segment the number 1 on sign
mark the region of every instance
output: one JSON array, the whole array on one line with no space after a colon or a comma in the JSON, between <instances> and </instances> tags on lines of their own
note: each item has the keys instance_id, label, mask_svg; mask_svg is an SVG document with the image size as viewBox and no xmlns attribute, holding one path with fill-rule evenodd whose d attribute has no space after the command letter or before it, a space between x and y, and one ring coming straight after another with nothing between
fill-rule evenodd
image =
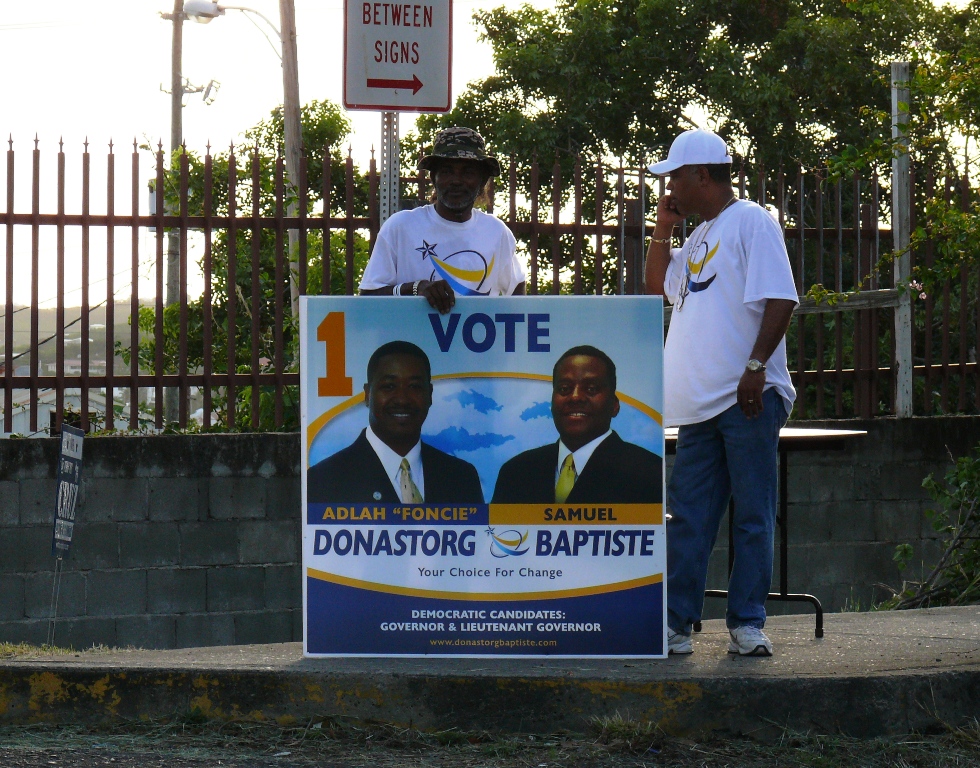
<instances>
[{"instance_id":1,"label":"number 1 on sign","mask_svg":"<svg viewBox=\"0 0 980 768\"><path fill-rule=\"evenodd\" d=\"M352 379L346 375L346 350L345 317L344 312L332 312L327 314L317 328L317 340L325 343L326 349L326 377L320 377L317 381L319 397L338 396L351 396L353 392Z\"/></svg>"}]
</instances>

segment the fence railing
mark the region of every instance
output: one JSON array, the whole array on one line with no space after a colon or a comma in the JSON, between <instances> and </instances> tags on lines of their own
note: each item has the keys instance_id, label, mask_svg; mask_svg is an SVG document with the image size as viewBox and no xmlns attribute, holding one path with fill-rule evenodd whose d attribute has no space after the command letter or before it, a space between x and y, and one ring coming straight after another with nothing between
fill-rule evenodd
<instances>
[{"instance_id":1,"label":"fence railing","mask_svg":"<svg viewBox=\"0 0 980 768\"><path fill-rule=\"evenodd\" d=\"M373 158L363 174L351 159L325 150L301 161L297 217L284 215L290 201L282 159L251 152L179 156L176 171L165 173L166 159L158 147L153 177L141 170L147 152L137 147L122 157L110 147L104 163L105 196L93 194L91 156L86 145L70 213L65 154L60 146L52 174L36 142L30 157L30 210L15 209L17 157L10 141L5 164L3 338L0 366L2 432L36 433L69 417L87 429L164 429L166 390L177 393L177 426L232 429L293 429L297 427L298 347L296 324L291 312L289 281L292 271L302 293L352 294L378 232L378 175ZM768 170L740 165L736 182L739 194L766 204L780 217L800 295L817 282L834 292L862 291L834 306L803 302L787 338L790 364L799 393L795 418L866 417L894 413L894 285L874 268L891 247L887 197L875 172L830 182L818 172ZM490 207L513 230L529 269L529 293L642 294L642 267L651 209L663 183L643 171L564 157L551 163L511 161L497 184ZM980 380L975 354L980 330L977 267L964 267L958 281L914 304L915 413L978 411ZM930 172L916 176L913 219L927 195L943 189L951 205L969 206L972 193L966 175ZM402 178L404 204L426 202L430 190L423 175ZM161 195L154 213L141 208L148 181ZM178 289L172 306L164 302L171 269ZM291 268L287 232L299 232ZM15 286L29 285L30 300L15 300ZM913 256L928 265L932 251L928 245ZM42 212L41 199L54 194L53 212ZM179 233L170 255L167 232ZM116 207L124 187L128 204Z\"/></svg>"}]
</instances>

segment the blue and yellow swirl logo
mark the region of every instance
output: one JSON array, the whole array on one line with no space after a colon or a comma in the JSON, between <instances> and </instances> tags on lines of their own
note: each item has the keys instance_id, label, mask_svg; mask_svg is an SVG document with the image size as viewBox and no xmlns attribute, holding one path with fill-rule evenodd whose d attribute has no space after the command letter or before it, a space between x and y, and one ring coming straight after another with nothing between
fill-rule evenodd
<instances>
[{"instance_id":1,"label":"blue and yellow swirl logo","mask_svg":"<svg viewBox=\"0 0 980 768\"><path fill-rule=\"evenodd\" d=\"M422 260L429 259L434 267L430 280L442 279L447 281L457 295L468 296L489 296L490 290L484 287L494 268L495 257L491 257L489 264L483 255L476 251L467 249L455 252L443 258L438 256L435 251L438 243L430 244L423 239L423 245L415 250L422 254Z\"/></svg>"},{"instance_id":2,"label":"blue and yellow swirl logo","mask_svg":"<svg viewBox=\"0 0 980 768\"><path fill-rule=\"evenodd\" d=\"M488 527L487 534L491 539L490 546L490 553L497 558L503 558L513 556L520 556L526 553L529 548L527 541L529 535L528 531L521 532L515 529L506 530L498 534L493 529Z\"/></svg>"}]
</instances>

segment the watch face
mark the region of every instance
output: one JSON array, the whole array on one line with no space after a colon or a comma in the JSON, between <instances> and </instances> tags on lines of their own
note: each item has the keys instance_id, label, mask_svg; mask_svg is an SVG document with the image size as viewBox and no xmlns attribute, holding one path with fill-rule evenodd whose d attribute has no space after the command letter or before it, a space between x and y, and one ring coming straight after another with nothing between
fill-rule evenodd
<instances>
[{"instance_id":1,"label":"watch face","mask_svg":"<svg viewBox=\"0 0 980 768\"><path fill-rule=\"evenodd\" d=\"M761 370L764 370L765 366L760 361L752 359L747 363L746 368L752 372L757 372Z\"/></svg>"}]
</instances>

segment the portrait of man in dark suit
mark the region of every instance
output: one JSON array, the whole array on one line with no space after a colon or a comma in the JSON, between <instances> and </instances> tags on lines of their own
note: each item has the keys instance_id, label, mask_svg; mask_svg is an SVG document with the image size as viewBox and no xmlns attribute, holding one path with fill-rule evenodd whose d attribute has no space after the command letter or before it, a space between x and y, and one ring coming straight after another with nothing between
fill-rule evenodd
<instances>
[{"instance_id":1,"label":"portrait of man in dark suit","mask_svg":"<svg viewBox=\"0 0 980 768\"><path fill-rule=\"evenodd\" d=\"M429 359L422 349L406 341L393 341L381 346L372 354L367 367L367 381L364 386L364 400L369 412L369 425L352 444L312 466L307 473L307 502L352 503L483 503L483 495L477 471L473 465L421 442L421 430L431 405L433 389Z\"/></svg>"},{"instance_id":2,"label":"portrait of man in dark suit","mask_svg":"<svg viewBox=\"0 0 980 768\"><path fill-rule=\"evenodd\" d=\"M612 419L620 413L620 403L616 393L616 366L607 354L592 346L584 345L571 348L558 359L553 370L551 411L559 436L557 442L526 451L508 460L500 470L492 499L493 503L583 504L594 503L660 503L662 499L662 461L659 456L637 445L626 442L611 428Z\"/></svg>"}]
</instances>

